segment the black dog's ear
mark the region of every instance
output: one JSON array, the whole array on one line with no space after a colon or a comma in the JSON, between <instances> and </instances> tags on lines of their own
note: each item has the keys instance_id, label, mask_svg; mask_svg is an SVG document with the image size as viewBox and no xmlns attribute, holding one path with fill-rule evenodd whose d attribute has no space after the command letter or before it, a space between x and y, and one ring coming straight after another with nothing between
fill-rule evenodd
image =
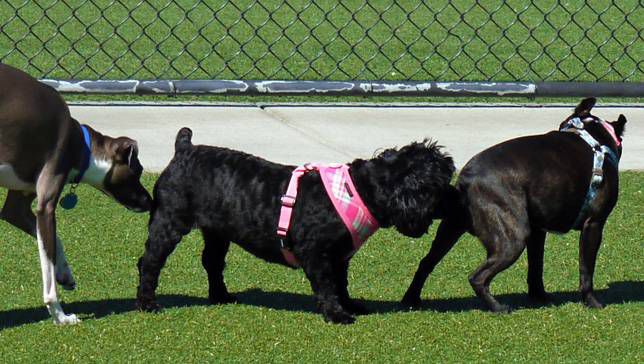
<instances>
[{"instance_id":1,"label":"black dog's ear","mask_svg":"<svg viewBox=\"0 0 644 364\"><path fill-rule=\"evenodd\" d=\"M582 100L579 105L575 108L575 115L578 116L583 116L590 115L590 112L596 103L596 98L592 97L591 98L587 98Z\"/></svg>"},{"instance_id":2,"label":"black dog's ear","mask_svg":"<svg viewBox=\"0 0 644 364\"><path fill-rule=\"evenodd\" d=\"M623 114L620 114L617 121L609 123L612 125L617 136L621 138L623 135L625 129L625 125L627 121L627 120Z\"/></svg>"}]
</instances>

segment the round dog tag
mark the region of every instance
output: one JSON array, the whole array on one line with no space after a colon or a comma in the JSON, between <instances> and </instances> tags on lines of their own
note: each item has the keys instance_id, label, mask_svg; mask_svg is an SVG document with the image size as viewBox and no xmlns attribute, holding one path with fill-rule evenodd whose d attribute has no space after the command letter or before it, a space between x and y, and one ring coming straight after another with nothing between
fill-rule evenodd
<instances>
[{"instance_id":1,"label":"round dog tag","mask_svg":"<svg viewBox=\"0 0 644 364\"><path fill-rule=\"evenodd\" d=\"M60 205L62 208L67 210L72 209L77 205L78 199L77 195L74 193L69 193L63 197L60 201Z\"/></svg>"}]
</instances>

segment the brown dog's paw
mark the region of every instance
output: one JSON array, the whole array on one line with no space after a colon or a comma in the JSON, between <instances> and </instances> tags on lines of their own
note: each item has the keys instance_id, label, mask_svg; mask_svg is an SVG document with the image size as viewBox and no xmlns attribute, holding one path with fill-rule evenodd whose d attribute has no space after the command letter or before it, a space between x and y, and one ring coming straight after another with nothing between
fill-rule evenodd
<instances>
[{"instance_id":1,"label":"brown dog's paw","mask_svg":"<svg viewBox=\"0 0 644 364\"><path fill-rule=\"evenodd\" d=\"M511 313L512 310L510 306L509 305L501 304L494 305L496 306L490 308L491 311L496 314L507 314Z\"/></svg>"},{"instance_id":2,"label":"brown dog's paw","mask_svg":"<svg viewBox=\"0 0 644 364\"><path fill-rule=\"evenodd\" d=\"M586 306L590 308L599 309L601 309L605 307L605 305L598 301L594 296L590 295L586 297L584 301Z\"/></svg>"}]
</instances>

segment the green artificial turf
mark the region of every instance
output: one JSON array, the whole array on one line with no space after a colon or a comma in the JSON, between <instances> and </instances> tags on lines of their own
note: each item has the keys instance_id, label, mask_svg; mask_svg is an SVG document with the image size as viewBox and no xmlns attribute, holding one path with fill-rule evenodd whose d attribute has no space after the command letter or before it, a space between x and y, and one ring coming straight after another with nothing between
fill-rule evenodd
<instances>
[{"instance_id":1,"label":"green artificial turf","mask_svg":"<svg viewBox=\"0 0 644 364\"><path fill-rule=\"evenodd\" d=\"M120 1L50 0L38 1L6 0L0 3L0 61L19 67L38 77L59 78L143 79L172 78L343 80L349 79L511 81L642 81L641 55L644 51L641 33L644 12L638 0L550 1L535 2L487 0L387 1L269 0L201 1L175 0Z\"/></svg>"},{"instance_id":2,"label":"green artificial turf","mask_svg":"<svg viewBox=\"0 0 644 364\"><path fill-rule=\"evenodd\" d=\"M602 310L586 309L578 300L578 233L547 237L544 276L546 289L553 294L554 304L546 307L534 306L526 299L526 255L492 282L492 291L501 302L510 303L516 310L507 316L486 312L468 284L467 277L486 255L479 242L466 235L429 278L423 292L424 304L422 311L405 311L397 304L409 284L420 258L426 253L437 224L422 239L409 239L392 230L380 230L353 259L350 269L350 293L374 312L347 326L327 324L316 311L309 285L302 271L263 262L233 245L228 256L225 278L230 291L238 296L240 304L213 306L207 304L207 279L200 262L201 237L195 232L186 237L166 263L157 293L166 310L159 314L141 313L133 310L137 281L136 261L142 253L146 234L147 214L132 214L89 186L79 187L80 204L72 211L57 210L58 228L78 284L77 291L60 293L66 313L76 313L84 320L78 326L54 327L42 303L40 270L35 240L1 222L2 250L0 257L0 362L255 362L641 362L644 358L644 285L644 188L642 171L621 173L620 199L607 224L595 274L595 286L599 298L608 306ZM150 189L156 176L144 175L145 184Z\"/></svg>"}]
</instances>

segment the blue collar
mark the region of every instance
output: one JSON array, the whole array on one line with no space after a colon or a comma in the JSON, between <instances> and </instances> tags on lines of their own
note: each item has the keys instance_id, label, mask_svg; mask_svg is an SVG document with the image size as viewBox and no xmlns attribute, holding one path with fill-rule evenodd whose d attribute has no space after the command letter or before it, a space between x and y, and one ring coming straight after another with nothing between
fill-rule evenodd
<instances>
[{"instance_id":1,"label":"blue collar","mask_svg":"<svg viewBox=\"0 0 644 364\"><path fill-rule=\"evenodd\" d=\"M78 184L82 179L85 173L89 167L91 155L91 140L89 132L86 125L80 125L83 135L84 139L84 143L82 146L82 152L81 150L82 158L82 163L78 173L71 182L73 184Z\"/></svg>"}]
</instances>

